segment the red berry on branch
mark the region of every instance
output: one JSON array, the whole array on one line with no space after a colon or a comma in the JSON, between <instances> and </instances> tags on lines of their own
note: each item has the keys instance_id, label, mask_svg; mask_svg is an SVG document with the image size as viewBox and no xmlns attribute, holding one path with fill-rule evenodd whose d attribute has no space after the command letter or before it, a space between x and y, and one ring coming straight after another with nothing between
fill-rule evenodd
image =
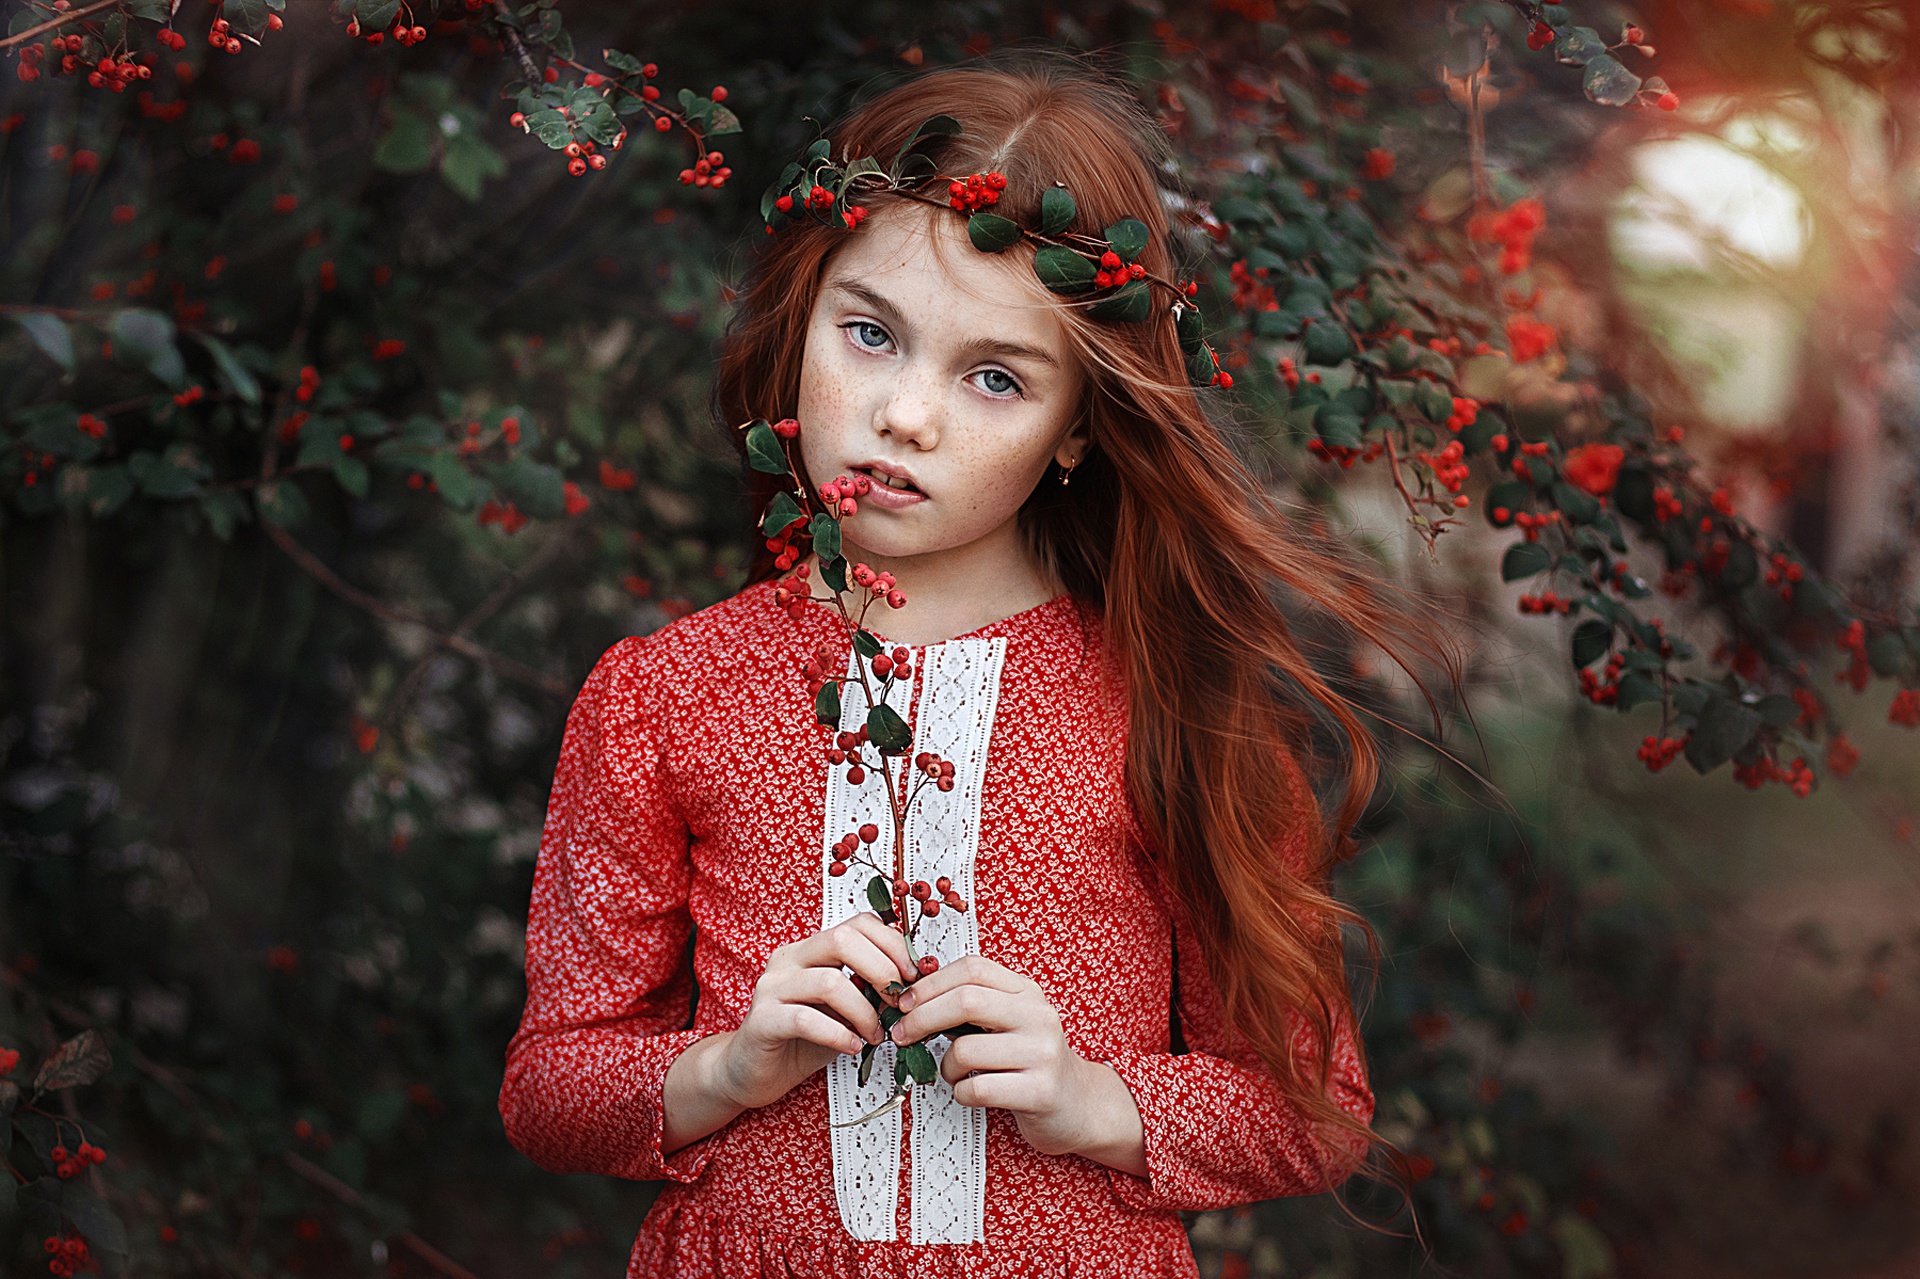
<instances>
[{"instance_id":1,"label":"red berry on branch","mask_svg":"<svg viewBox=\"0 0 1920 1279\"><path fill-rule=\"evenodd\" d=\"M922 955L917 961L918 971L923 975L927 975L937 971L940 966L940 961L936 955Z\"/></svg>"},{"instance_id":2,"label":"red berry on branch","mask_svg":"<svg viewBox=\"0 0 1920 1279\"><path fill-rule=\"evenodd\" d=\"M875 823L865 823L858 830L859 839L866 843L874 843L879 838L879 829Z\"/></svg>"}]
</instances>

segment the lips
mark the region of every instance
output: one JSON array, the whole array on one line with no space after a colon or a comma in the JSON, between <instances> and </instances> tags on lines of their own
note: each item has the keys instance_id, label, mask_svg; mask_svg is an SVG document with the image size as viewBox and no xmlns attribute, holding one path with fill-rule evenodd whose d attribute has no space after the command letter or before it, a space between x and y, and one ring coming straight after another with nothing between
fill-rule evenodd
<instances>
[{"instance_id":1,"label":"lips","mask_svg":"<svg viewBox=\"0 0 1920 1279\"><path fill-rule=\"evenodd\" d=\"M877 486L883 486L900 493L923 493L911 474L903 469L891 467L884 463L872 462L855 468L867 473ZM898 487L889 481L904 483L908 487Z\"/></svg>"}]
</instances>

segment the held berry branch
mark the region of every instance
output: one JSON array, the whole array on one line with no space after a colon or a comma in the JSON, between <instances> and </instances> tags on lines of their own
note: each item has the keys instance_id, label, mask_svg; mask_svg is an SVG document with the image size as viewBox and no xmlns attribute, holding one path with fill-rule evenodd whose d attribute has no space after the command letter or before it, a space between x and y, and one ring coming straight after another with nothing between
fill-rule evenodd
<instances>
[{"instance_id":1,"label":"held berry branch","mask_svg":"<svg viewBox=\"0 0 1920 1279\"><path fill-rule=\"evenodd\" d=\"M865 785L870 772L888 795L890 857L883 866L869 855L884 837L879 825L867 822L836 841L828 872L837 878L860 866L872 871L865 896L881 920L902 932L908 953L922 976L938 970L938 956L914 953L921 922L945 909L964 913L970 905L954 890L949 876L909 881L905 878L907 817L928 786L943 792L955 789L955 764L930 751L915 752L910 769L904 759L911 744L910 728L885 700L895 682L913 678L910 648L888 648L864 625L870 608L882 601L896 610L908 602L891 575L848 560L842 552L841 521L854 514L873 481L866 475L839 476L810 493L799 483L790 450L801 429L796 418L770 423L760 418L741 426L752 468L794 482L793 490L776 492L760 525L778 568L789 574L776 585L773 602L796 621L806 616L809 602L833 607L858 659L853 676L840 673L843 665L835 645L823 645L803 664L818 723L835 731L825 754L830 768L844 767L849 784ZM939 1068L926 1044L934 1035L897 1047L894 1093L875 1111L835 1126L864 1123L903 1102L914 1084L932 1084ZM852 979L878 1014L886 1035L903 1014L883 995L897 998L908 986L894 980L878 991L856 973ZM843 687L856 680L866 706L865 722L856 730L841 730ZM802 538L817 557L828 596L814 595L809 564L800 561ZM865 1044L860 1053L859 1082L869 1081L878 1044ZM937 1033L952 1037L980 1031L980 1027L965 1023ZM858 587L858 611L848 609L845 596Z\"/></svg>"}]
</instances>

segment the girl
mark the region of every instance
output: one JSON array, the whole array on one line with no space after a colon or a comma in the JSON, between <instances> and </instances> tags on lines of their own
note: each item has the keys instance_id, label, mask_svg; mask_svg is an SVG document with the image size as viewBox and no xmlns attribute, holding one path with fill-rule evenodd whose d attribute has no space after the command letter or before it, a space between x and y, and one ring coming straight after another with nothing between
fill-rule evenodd
<instances>
[{"instance_id":1,"label":"girl","mask_svg":"<svg viewBox=\"0 0 1920 1279\"><path fill-rule=\"evenodd\" d=\"M1400 658L1407 619L1276 513L1201 407L1162 290L1145 322L1102 319L1040 285L1029 246L979 252L939 180L931 203L881 191L844 223L804 218L765 238L724 345L713 394L720 419L797 418L802 484L841 476L860 496L842 524L846 557L892 577L866 623L916 673L889 694L921 750L956 761L956 786L907 830L912 874L945 874L970 909L942 914L929 975L837 863L841 836L888 803L880 784L832 767L802 666L849 669L848 611L872 593L853 583L837 601L811 557L778 584L766 551L739 595L609 650L570 712L532 893L524 1021L510 1046L500 1106L512 1142L546 1168L669 1182L640 1227L629 1276L1197 1276L1179 1213L1330 1190L1357 1169L1378 1138L1343 968L1340 922L1361 922L1326 891L1375 778L1375 752L1353 708L1314 672L1275 599L1285 590ZM1150 232L1136 259L1150 278L1172 281L1174 247L1155 172L1171 171L1163 137L1123 85L1062 56L1024 54L931 72L873 98L830 132L834 157L894 157L929 117L954 116L963 131L921 140L940 175L1002 177L993 212L1034 229L1047 188L1063 182L1086 234L1134 217ZM891 1090L891 1052L969 1022L979 1032L932 1039L939 1077L859 1124ZM856 981L912 983L889 1036ZM1324 820L1308 778L1344 774L1336 815ZM1313 751L1316 712L1345 740L1339 763ZM860 1080L855 1053L888 1038L871 1082ZM751 471L756 521L778 485Z\"/></svg>"}]
</instances>

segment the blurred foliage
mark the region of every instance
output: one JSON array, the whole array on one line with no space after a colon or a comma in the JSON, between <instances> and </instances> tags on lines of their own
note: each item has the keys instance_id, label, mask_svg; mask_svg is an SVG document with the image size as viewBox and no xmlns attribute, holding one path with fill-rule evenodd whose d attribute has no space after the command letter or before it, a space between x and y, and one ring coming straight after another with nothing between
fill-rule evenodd
<instances>
[{"instance_id":1,"label":"blurred foliage","mask_svg":"<svg viewBox=\"0 0 1920 1279\"><path fill-rule=\"evenodd\" d=\"M1541 228L1529 194L1580 163L1603 104L1658 103L1664 84L1628 85L1563 6L1476 4L1350 17L1339 3L1229 3L1167 19L1147 6L855 5L673 11L590 3L521 5L273 4L182 5L179 48L155 34L164 5L128 4L19 44L0 129L6 251L0 277L5 582L0 1045L23 1051L22 1084L61 1041L97 1029L113 1061L97 1083L17 1094L0 1248L11 1273L39 1273L49 1235L84 1234L101 1269L159 1274L609 1274L620 1266L647 1199L642 1187L541 1174L506 1145L494 1107L504 1046L520 1010L520 948L533 859L568 698L607 645L730 595L754 546L737 455L707 412L706 368L758 224L762 182L696 183L695 161L770 176L874 78L1025 40L1112 50L1187 152L1196 205L1180 226L1223 369L1235 370L1252 464L1337 517L1349 462L1386 446L1419 533L1453 528L1452 466L1539 467L1473 499L1501 529L1533 516L1505 575L1576 584L1587 618L1571 639L1582 669L1614 648L1653 692L1641 699L1615 668L1583 688L1599 704L1662 703L1661 737L1701 732L1689 762L1757 775L1834 728L1803 664L1844 635L1856 667L1912 683L1914 633L1891 606L1855 610L1808 567L1797 607L1761 575L1792 560L1717 501L1620 368L1573 348L1512 300ZM1409 749L1342 889L1365 905L1391 955L1366 1024L1383 1129L1406 1149L1423 1238L1356 1235L1326 1201L1282 1202L1193 1222L1208 1274L1371 1274L1386 1266L1584 1278L1632 1269L1645 1218L1602 1133L1501 1082L1480 1049L1522 1037L1537 999L1575 1010L1636 1050L1690 1062L1708 996L1675 947L1687 921L1634 897L1595 895L1591 866L1537 855L1561 835L1541 813L1492 806L1463 769ZM1628 604L1652 593L1624 565L1631 531L1736 639L1704 675ZM1493 33L1499 72L1525 81L1541 108L1475 121L1470 98ZM1817 1176L1820 1148L1780 1086L1762 1094L1787 1171ZM60 1178L50 1149L81 1134L108 1161ZM1541 372L1579 395L1529 399L1510 384ZM10 34L49 19L46 5L12 4ZM1652 493L1664 483L1687 523L1661 519ZM652 106L653 83L700 83ZM1396 1205L1357 1191L1376 1221Z\"/></svg>"}]
</instances>

